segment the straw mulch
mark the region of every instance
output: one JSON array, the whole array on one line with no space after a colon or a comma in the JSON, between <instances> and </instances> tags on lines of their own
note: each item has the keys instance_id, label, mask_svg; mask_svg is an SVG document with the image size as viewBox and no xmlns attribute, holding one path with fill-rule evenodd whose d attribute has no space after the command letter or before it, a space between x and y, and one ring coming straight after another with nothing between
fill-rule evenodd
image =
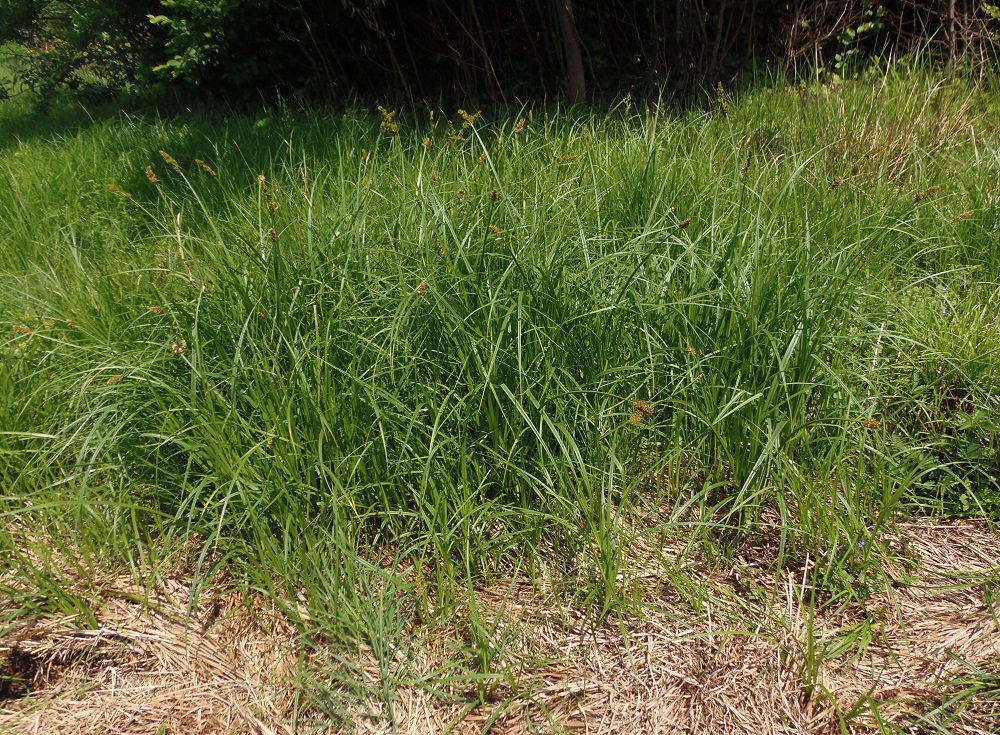
<instances>
[{"instance_id":1,"label":"straw mulch","mask_svg":"<svg viewBox=\"0 0 1000 735\"><path fill-rule=\"evenodd\" d=\"M379 662L371 655L354 655L357 677L371 695L344 699L347 723L336 726L315 708L297 709L294 673L301 656L293 630L279 615L247 607L224 595L201 607L201 617L187 618L187 587L179 580L146 605L129 579L103 585L96 629L80 629L78 620L54 619L20 625L0 639L0 733L218 734L358 731L362 733L584 732L589 733L839 733L836 713L854 712L849 731L873 732L873 710L905 732L936 732L929 712L949 696L948 682L969 676L973 668L1000 675L1000 630L990 602L1000 569L1000 542L981 522L937 523L926 521L902 527L898 543L915 567L895 571L901 581L869 597L864 608L831 606L824 614L812 615L803 603L810 565L776 582L764 564L738 563L726 574L684 570L710 591L699 611L679 601L670 586L642 571L647 607L641 619L614 621L595 631L553 592L517 583L479 592L479 609L503 641L496 663L509 677L487 684L488 703L474 705L474 684L382 687ZM398 682L441 671L467 633L413 628L396 652ZM967 702L943 731L966 734L1000 732L1000 693L984 691ZM305 656L322 680L317 652Z\"/></svg>"}]
</instances>

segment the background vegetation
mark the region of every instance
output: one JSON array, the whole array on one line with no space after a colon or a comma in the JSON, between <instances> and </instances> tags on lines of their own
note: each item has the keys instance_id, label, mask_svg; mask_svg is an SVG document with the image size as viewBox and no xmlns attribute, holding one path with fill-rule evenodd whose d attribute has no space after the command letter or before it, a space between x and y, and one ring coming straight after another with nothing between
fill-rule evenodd
<instances>
[{"instance_id":1,"label":"background vegetation","mask_svg":"<svg viewBox=\"0 0 1000 735\"><path fill-rule=\"evenodd\" d=\"M45 560L59 549L86 569L125 568L151 582L163 566L187 558L197 581L224 570L233 584L273 597L308 636L371 637L369 578L397 565L416 616L446 620L476 586L501 576L545 576L594 621L642 610L623 551L639 537L652 544L682 529L690 550L719 561L764 539L779 546L776 570L813 558L816 603L858 598L882 583L893 523L904 513L996 516L1000 507L997 348L999 148L995 96L961 82L901 68L876 81L760 90L739 100L721 93L711 111L669 117L652 107L579 117L526 109L506 120L466 112L413 117L353 110L333 116L118 118L57 140L7 140L3 152L0 319L6 332L0 366L0 482L3 486L5 590L17 616L60 610L86 615L89 607Z\"/></svg>"},{"instance_id":2,"label":"background vegetation","mask_svg":"<svg viewBox=\"0 0 1000 735\"><path fill-rule=\"evenodd\" d=\"M313 653L367 646L380 663L388 703L397 647L418 622L450 627L459 643L433 686L471 686L481 702L505 673L495 663L509 643L479 610L476 596L498 580L542 581L593 626L630 619L668 595L700 614L706 592L680 569L689 557L711 571L766 546L768 575L796 574L810 610L862 610L873 592L898 583L908 561L895 527L912 516L997 518L1000 513L1000 340L995 305L1000 295L1000 144L992 46L997 9L982 2L731 3L449 2L52 2L0 1L6 99L0 108L0 432L0 624L59 614L93 625L95 591L106 573L132 574L140 590L162 590L169 570L183 569L193 615L207 586L273 601ZM312 704L339 713L342 668L310 669ZM651 596L633 554L638 544L664 587ZM235 89L242 108L198 107ZM775 71L745 86L730 81L768 63ZM995 673L983 670L971 689L995 691ZM675 93L701 96L671 110L659 103ZM335 102L325 107L280 102L292 95ZM168 94L171 106L123 105ZM275 104L242 112L253 95Z\"/></svg>"},{"instance_id":3,"label":"background vegetation","mask_svg":"<svg viewBox=\"0 0 1000 735\"><path fill-rule=\"evenodd\" d=\"M243 102L292 95L342 103L354 95L418 106L425 100L464 105L564 98L571 102L616 101L625 95L699 95L755 66L778 62L789 72L806 66L822 76L852 76L872 60L899 57L917 48L953 66L961 62L979 72L993 60L1000 9L982 0L852 0L845 2L770 0L684 0L514 0L497 4L461 0L423 0L403 3L384 0L27 0L5 0L0 6L0 47L6 42L18 81L7 90L35 89L45 101L57 87L69 86L92 95L145 97L166 87Z\"/></svg>"}]
</instances>

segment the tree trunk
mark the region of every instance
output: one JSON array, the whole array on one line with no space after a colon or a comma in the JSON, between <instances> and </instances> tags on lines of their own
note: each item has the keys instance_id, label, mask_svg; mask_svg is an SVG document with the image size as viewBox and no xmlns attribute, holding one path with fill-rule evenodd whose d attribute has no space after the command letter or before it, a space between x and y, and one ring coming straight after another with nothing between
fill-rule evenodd
<instances>
[{"instance_id":1,"label":"tree trunk","mask_svg":"<svg viewBox=\"0 0 1000 735\"><path fill-rule=\"evenodd\" d=\"M956 0L949 0L948 5L949 67L949 72L954 69L957 59L957 44L956 11Z\"/></svg>"},{"instance_id":2,"label":"tree trunk","mask_svg":"<svg viewBox=\"0 0 1000 735\"><path fill-rule=\"evenodd\" d=\"M586 99L586 82L580 43L576 28L571 0L554 0L563 43L566 76L567 96L569 103L573 105L583 103Z\"/></svg>"}]
</instances>

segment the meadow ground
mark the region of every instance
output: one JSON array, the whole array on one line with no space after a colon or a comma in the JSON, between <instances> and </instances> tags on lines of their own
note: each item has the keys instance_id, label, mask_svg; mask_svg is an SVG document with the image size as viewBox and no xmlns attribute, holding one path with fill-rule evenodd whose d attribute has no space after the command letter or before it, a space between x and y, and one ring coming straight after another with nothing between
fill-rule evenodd
<instances>
[{"instance_id":1,"label":"meadow ground","mask_svg":"<svg viewBox=\"0 0 1000 735\"><path fill-rule=\"evenodd\" d=\"M0 732L796 732L974 733L995 731L1000 711L1000 546L993 523L1000 515L1000 99L992 89L902 66L874 79L825 85L766 85L685 113L644 106L585 113L525 108L492 118L470 111L405 116L388 111L144 114L40 118L9 102L0 117Z\"/></svg>"}]
</instances>

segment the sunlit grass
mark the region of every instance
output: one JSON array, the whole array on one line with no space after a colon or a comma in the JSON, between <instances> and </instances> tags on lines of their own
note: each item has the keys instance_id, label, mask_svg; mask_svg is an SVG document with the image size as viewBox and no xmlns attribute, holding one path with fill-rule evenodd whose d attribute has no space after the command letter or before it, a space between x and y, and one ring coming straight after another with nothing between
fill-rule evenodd
<instances>
[{"instance_id":1,"label":"sunlit grass","mask_svg":"<svg viewBox=\"0 0 1000 735\"><path fill-rule=\"evenodd\" d=\"M83 576L116 567L148 580L194 545L194 585L223 568L237 586L273 597L308 636L363 639L382 648L405 612L427 618L475 617L474 586L513 576L554 579L565 600L598 622L643 611L625 550L635 541L684 535L690 552L718 562L765 537L780 547L775 571L812 559L814 604L833 604L879 585L886 538L898 518L914 512L997 516L1000 488L997 290L1000 159L995 99L985 92L918 75L838 86L762 89L721 112L668 115L653 108L577 117L525 109L504 117L396 117L388 130L376 111L266 117L198 115L178 121L126 115L59 138L23 130L0 150L0 431L0 478L6 527L0 535L15 615L88 610L24 545L30 541L78 556ZM494 632L473 626L477 666L489 672Z\"/></svg>"}]
</instances>

